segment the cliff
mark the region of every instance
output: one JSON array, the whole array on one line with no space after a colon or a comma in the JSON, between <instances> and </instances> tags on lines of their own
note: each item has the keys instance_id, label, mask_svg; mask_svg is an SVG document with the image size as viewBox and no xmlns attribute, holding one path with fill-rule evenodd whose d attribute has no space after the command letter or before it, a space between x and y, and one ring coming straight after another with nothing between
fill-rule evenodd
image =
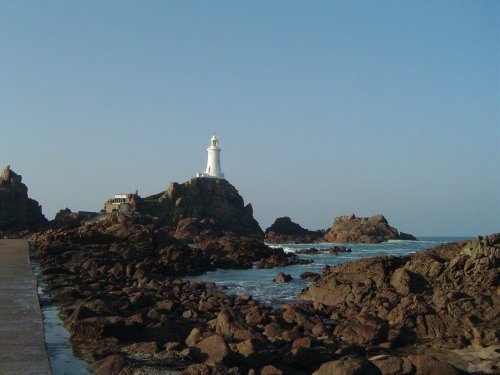
<instances>
[{"instance_id":1,"label":"cliff","mask_svg":"<svg viewBox=\"0 0 500 375\"><path fill-rule=\"evenodd\" d=\"M225 180L209 178L194 178L184 183L171 183L166 191L143 199L141 213L158 217L161 224L169 228L171 234L176 238L192 242L199 242L209 238L216 238L229 235L234 236L245 236L254 238L262 241L264 237L262 230L257 222L253 217L253 210L250 204L244 205L243 199L235 187Z\"/></svg>"},{"instance_id":2,"label":"cliff","mask_svg":"<svg viewBox=\"0 0 500 375\"><path fill-rule=\"evenodd\" d=\"M17 232L27 230L35 230L48 221L42 213L42 209L38 202L28 197L28 188L22 181L22 176L17 174L7 166L0 175L0 231Z\"/></svg>"},{"instance_id":3,"label":"cliff","mask_svg":"<svg viewBox=\"0 0 500 375\"><path fill-rule=\"evenodd\" d=\"M310 231L293 222L289 217L281 217L276 219L274 223L265 231L265 241L269 243L312 243L322 239L324 233L321 231Z\"/></svg>"},{"instance_id":4,"label":"cliff","mask_svg":"<svg viewBox=\"0 0 500 375\"><path fill-rule=\"evenodd\" d=\"M351 243L378 243L390 240L417 240L414 236L401 232L389 225L385 217L381 214L370 217L360 218L353 215L336 217L331 227L325 234L324 239L328 242Z\"/></svg>"}]
</instances>

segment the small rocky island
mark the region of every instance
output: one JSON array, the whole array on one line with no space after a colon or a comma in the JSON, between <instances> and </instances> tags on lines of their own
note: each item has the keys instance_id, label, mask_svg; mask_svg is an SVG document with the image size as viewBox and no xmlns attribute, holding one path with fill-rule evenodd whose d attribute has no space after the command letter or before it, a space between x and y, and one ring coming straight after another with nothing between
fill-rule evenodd
<instances>
[{"instance_id":1,"label":"small rocky island","mask_svg":"<svg viewBox=\"0 0 500 375\"><path fill-rule=\"evenodd\" d=\"M330 229L325 234L324 239L328 242L351 243L379 243L390 240L417 240L414 236L399 231L395 228L390 226L388 222L384 216L380 214L369 217L357 217L354 214L336 217Z\"/></svg>"},{"instance_id":2,"label":"small rocky island","mask_svg":"<svg viewBox=\"0 0 500 375\"><path fill-rule=\"evenodd\" d=\"M277 219L265 232L265 240L269 243L314 243L321 242L344 243L379 243L391 240L417 240L414 236L399 231L395 228L390 226L388 222L384 216L380 214L369 217L357 217L353 214L336 217L331 227L326 231L321 230L313 231L306 229L295 223L288 217L282 217Z\"/></svg>"}]
</instances>

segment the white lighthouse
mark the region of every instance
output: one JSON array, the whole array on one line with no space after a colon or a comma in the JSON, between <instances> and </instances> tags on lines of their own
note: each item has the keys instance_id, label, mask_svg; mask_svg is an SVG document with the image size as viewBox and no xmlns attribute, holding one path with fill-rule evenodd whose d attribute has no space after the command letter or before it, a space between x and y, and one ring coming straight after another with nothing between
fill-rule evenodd
<instances>
[{"instance_id":1,"label":"white lighthouse","mask_svg":"<svg viewBox=\"0 0 500 375\"><path fill-rule=\"evenodd\" d=\"M218 146L218 140L214 134L211 138L209 146L207 149L208 154L207 165L206 169L204 173L198 173L196 177L203 177L223 179L225 178L221 168L220 159L220 154L221 150Z\"/></svg>"}]
</instances>

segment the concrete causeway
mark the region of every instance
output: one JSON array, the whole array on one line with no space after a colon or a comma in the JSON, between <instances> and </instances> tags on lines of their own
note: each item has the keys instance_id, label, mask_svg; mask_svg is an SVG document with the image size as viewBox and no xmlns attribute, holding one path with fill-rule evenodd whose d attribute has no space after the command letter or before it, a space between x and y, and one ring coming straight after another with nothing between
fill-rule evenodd
<instances>
[{"instance_id":1,"label":"concrete causeway","mask_svg":"<svg viewBox=\"0 0 500 375\"><path fill-rule=\"evenodd\" d=\"M50 366L44 340L43 321L37 293L37 282L29 262L29 245L27 240L0 240L0 374L27 374L40 375L51 374Z\"/></svg>"}]
</instances>

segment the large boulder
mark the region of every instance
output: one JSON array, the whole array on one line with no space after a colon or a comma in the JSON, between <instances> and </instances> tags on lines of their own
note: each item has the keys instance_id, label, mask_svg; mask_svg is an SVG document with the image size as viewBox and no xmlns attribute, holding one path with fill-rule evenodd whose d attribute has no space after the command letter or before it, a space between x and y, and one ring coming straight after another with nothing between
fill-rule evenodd
<instances>
[{"instance_id":1,"label":"large boulder","mask_svg":"<svg viewBox=\"0 0 500 375\"><path fill-rule=\"evenodd\" d=\"M276 219L274 223L265 231L265 241L269 243L311 243L316 242L322 239L324 233L321 231L310 231L293 222L289 217L281 217Z\"/></svg>"},{"instance_id":2,"label":"large boulder","mask_svg":"<svg viewBox=\"0 0 500 375\"><path fill-rule=\"evenodd\" d=\"M36 230L48 221L42 213L42 208L37 201L28 197L28 188L22 181L22 176L17 174L7 166L0 175L0 232L18 232L27 230L30 231Z\"/></svg>"},{"instance_id":3,"label":"large boulder","mask_svg":"<svg viewBox=\"0 0 500 375\"><path fill-rule=\"evenodd\" d=\"M376 366L366 359L362 358L355 358L345 357L338 360L331 361L323 363L319 369L313 375L328 375L332 374L353 375L381 375L380 370Z\"/></svg>"},{"instance_id":4,"label":"large boulder","mask_svg":"<svg viewBox=\"0 0 500 375\"><path fill-rule=\"evenodd\" d=\"M329 242L348 243L378 243L390 240L417 240L411 235L400 232L395 228L390 226L384 216L380 214L369 217L357 217L354 214L336 217L330 229L325 233L324 240Z\"/></svg>"}]
</instances>

